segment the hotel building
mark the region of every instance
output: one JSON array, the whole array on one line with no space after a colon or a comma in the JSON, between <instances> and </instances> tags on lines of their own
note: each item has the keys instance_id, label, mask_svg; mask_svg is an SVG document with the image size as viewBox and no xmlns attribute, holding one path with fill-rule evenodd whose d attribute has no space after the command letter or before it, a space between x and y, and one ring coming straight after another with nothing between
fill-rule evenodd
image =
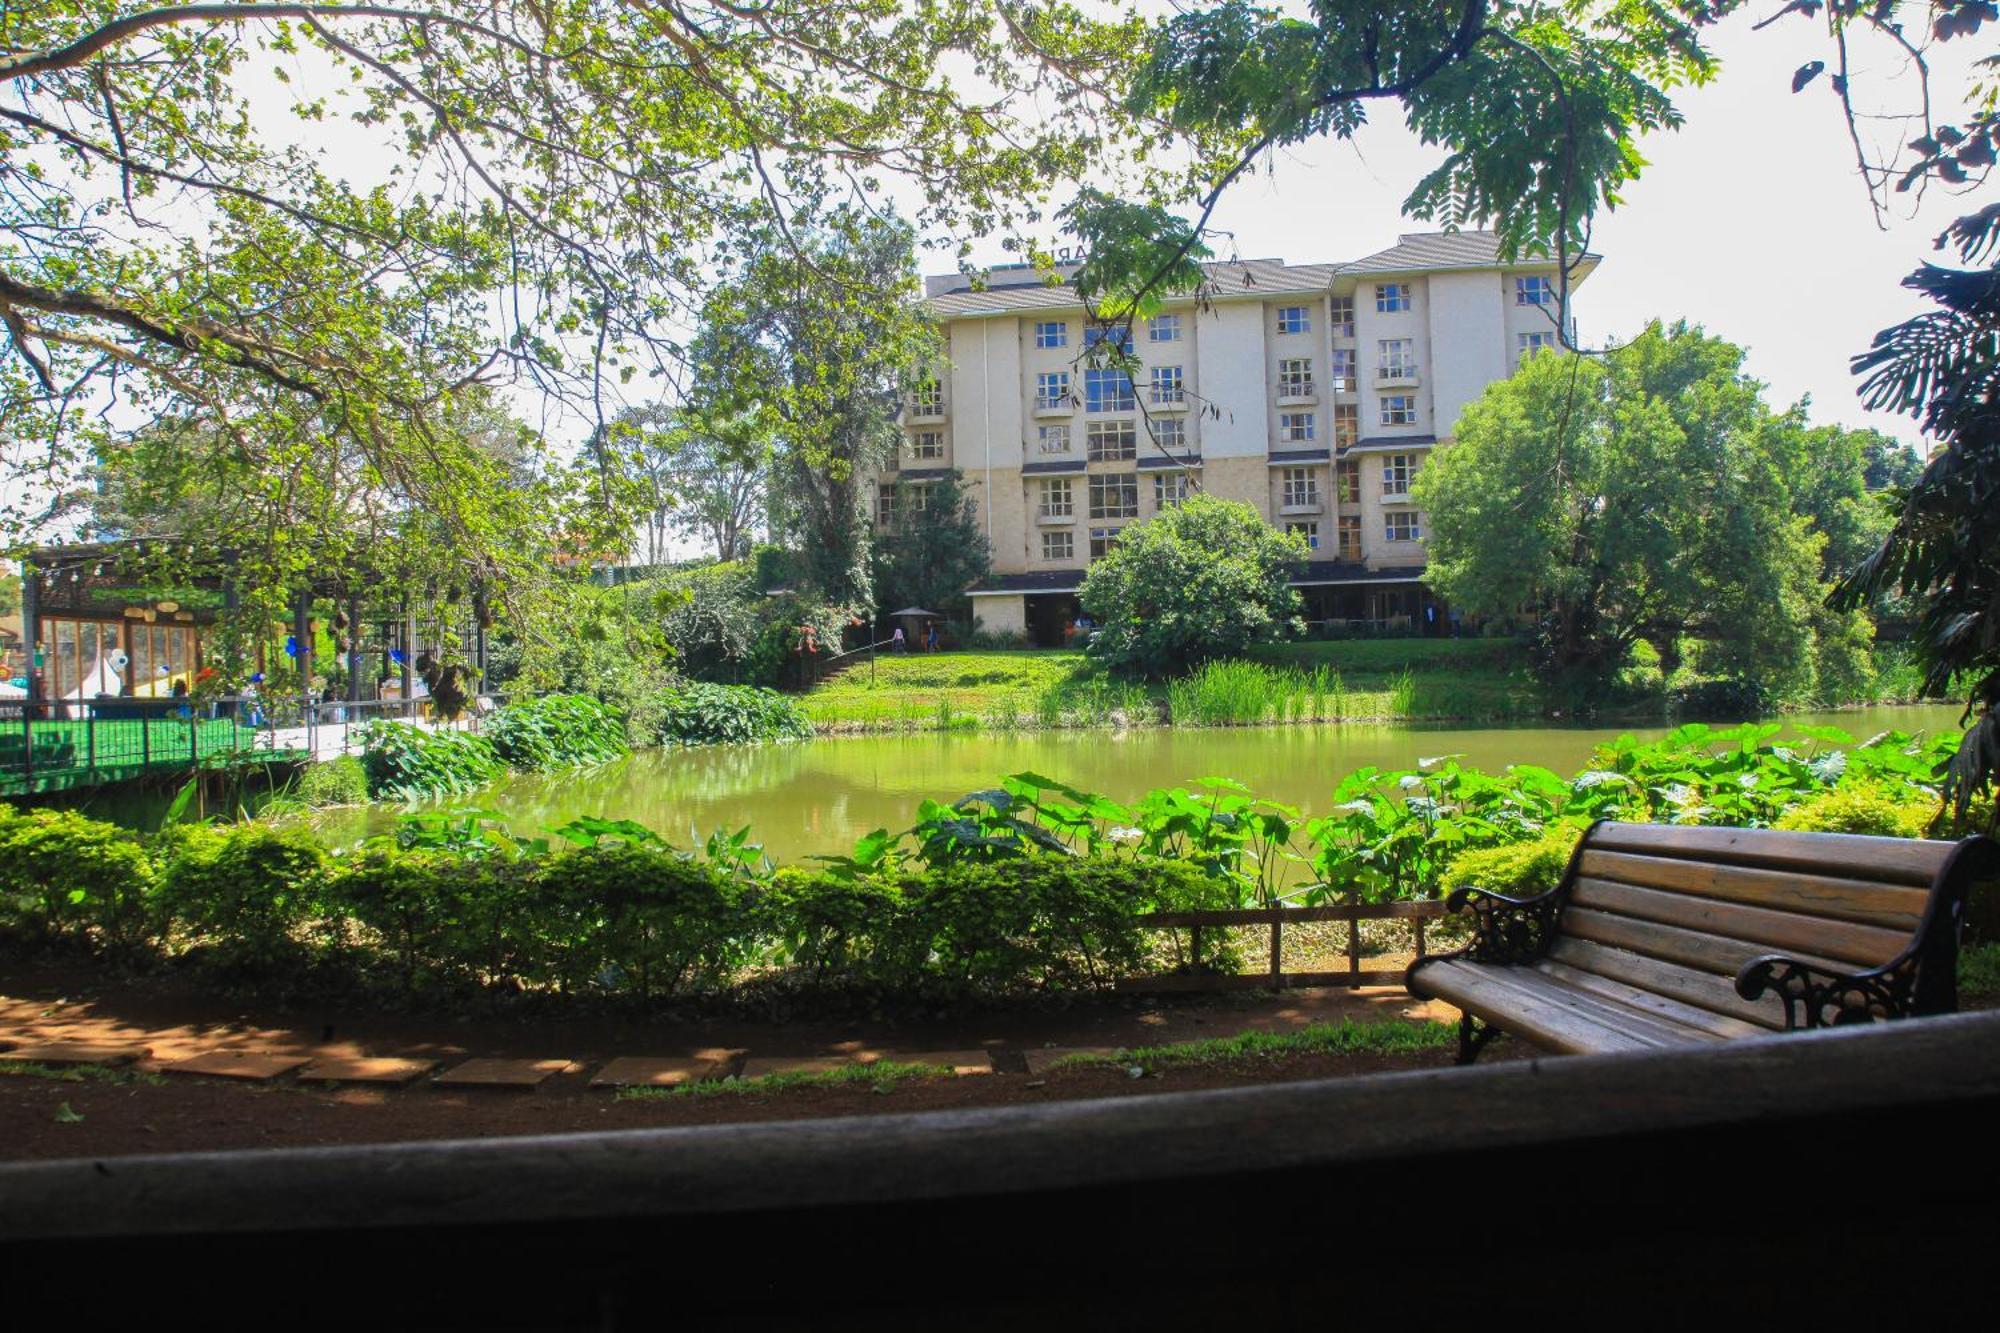
<instances>
[{"instance_id":1,"label":"hotel building","mask_svg":"<svg viewBox=\"0 0 2000 1333\"><path fill-rule=\"evenodd\" d=\"M979 291L961 274L927 280L927 304L946 334L949 369L918 392L905 410L903 451L895 467L876 478L876 522L921 521L926 484L959 469L976 501L992 550L991 574L970 592L983 629L1059 644L1087 566L1125 529L1196 491L1249 502L1271 523L1304 534L1314 553L1296 576L1311 620L1439 629L1442 618L1423 584L1425 515L1410 504L1409 486L1432 449L1447 441L1462 408L1531 351L1556 344L1556 263L1542 258L1503 262L1491 232L1404 234L1395 246L1352 262L1293 265L1265 259L1211 265L1207 291L1166 301L1163 312L1132 327L1135 374L1090 365L1089 341L1108 334L1090 325L1076 292L1027 267L995 271ZM1587 255L1572 273L1572 286L1593 271L1598 257Z\"/></svg>"}]
</instances>

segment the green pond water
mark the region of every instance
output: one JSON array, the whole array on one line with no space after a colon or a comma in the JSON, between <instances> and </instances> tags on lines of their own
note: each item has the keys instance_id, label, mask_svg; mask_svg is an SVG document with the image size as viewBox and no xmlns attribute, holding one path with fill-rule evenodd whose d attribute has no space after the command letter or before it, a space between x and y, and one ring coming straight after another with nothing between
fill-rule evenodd
<instances>
[{"instance_id":1,"label":"green pond water","mask_svg":"<svg viewBox=\"0 0 2000 1333\"><path fill-rule=\"evenodd\" d=\"M582 814L634 819L683 844L718 827L750 825L770 856L781 863L848 850L858 836L878 827L907 828L921 798L948 800L993 784L1002 775L1029 770L1124 802L1148 790L1214 775L1240 780L1260 795L1322 814L1340 778L1361 767L1408 768L1421 757L1455 754L1470 766L1496 771L1513 762L1541 765L1566 774L1585 766L1595 746L1628 731L1645 738L1666 734L1664 725L1613 727L1442 727L1329 725L848 737L789 744L643 752L605 767L540 776L516 776L452 804L495 810L515 831L529 835ZM1840 726L1860 740L1886 729L1935 732L1953 728L1959 711L1947 705L1795 715L1782 721ZM399 807L380 806L323 812L313 824L336 845L389 828Z\"/></svg>"}]
</instances>

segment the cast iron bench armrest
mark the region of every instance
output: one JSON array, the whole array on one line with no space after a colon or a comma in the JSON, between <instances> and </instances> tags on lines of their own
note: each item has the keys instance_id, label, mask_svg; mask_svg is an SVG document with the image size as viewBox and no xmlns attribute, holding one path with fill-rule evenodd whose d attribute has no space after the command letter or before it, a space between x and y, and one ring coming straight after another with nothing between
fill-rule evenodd
<instances>
[{"instance_id":1,"label":"cast iron bench armrest","mask_svg":"<svg viewBox=\"0 0 2000 1333\"><path fill-rule=\"evenodd\" d=\"M1878 968L1844 973L1779 954L1762 955L1745 964L1736 977L1735 990L1745 1000L1754 1000L1774 991L1784 1004L1787 1030L1809 1029L1911 1016L1918 1012L1917 995L1920 951L1912 947Z\"/></svg>"},{"instance_id":2,"label":"cast iron bench armrest","mask_svg":"<svg viewBox=\"0 0 2000 1333\"><path fill-rule=\"evenodd\" d=\"M1460 887L1449 894L1445 905L1450 914L1470 908L1474 926L1474 940L1465 948L1450 956L1483 963L1520 964L1541 960L1555 940L1557 919L1567 898L1565 886L1561 886L1531 898L1517 898L1473 886Z\"/></svg>"}]
</instances>

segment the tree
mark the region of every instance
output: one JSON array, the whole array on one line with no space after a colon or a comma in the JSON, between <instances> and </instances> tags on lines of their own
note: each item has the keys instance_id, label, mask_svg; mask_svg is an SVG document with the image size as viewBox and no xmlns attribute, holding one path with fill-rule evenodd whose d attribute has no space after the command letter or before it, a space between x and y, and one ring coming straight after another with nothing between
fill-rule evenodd
<instances>
[{"instance_id":1,"label":"tree","mask_svg":"<svg viewBox=\"0 0 2000 1333\"><path fill-rule=\"evenodd\" d=\"M1129 674L1158 677L1301 632L1300 599L1289 579L1310 554L1303 537L1276 531L1247 503L1197 495L1151 520L1125 529L1104 557L1091 564L1079 593L1083 608L1100 624L1089 650L1113 668Z\"/></svg>"},{"instance_id":2,"label":"tree","mask_svg":"<svg viewBox=\"0 0 2000 1333\"><path fill-rule=\"evenodd\" d=\"M718 420L657 405L623 412L610 426L617 452L628 457L642 496L644 564L666 564L671 558L670 538L676 535L705 542L721 562L747 557L756 530L764 520L768 472L773 445L754 419Z\"/></svg>"},{"instance_id":3,"label":"tree","mask_svg":"<svg viewBox=\"0 0 2000 1333\"><path fill-rule=\"evenodd\" d=\"M1811 683L1824 537L1795 506L1786 468L1802 450L1797 426L1772 417L1759 400L1760 386L1741 372L1742 350L1684 325L1656 325L1602 359L1567 355L1537 355L1464 410L1452 444L1436 452L1415 481L1412 498L1429 514L1428 582L1471 614L1524 618L1535 627L1543 668L1552 679L1602 680L1622 664L1633 642L1651 640L1671 669L1682 635L1697 634L1711 646L1704 662L1734 677L1796 690Z\"/></svg>"},{"instance_id":4,"label":"tree","mask_svg":"<svg viewBox=\"0 0 2000 1333\"><path fill-rule=\"evenodd\" d=\"M328 508L359 487L390 487L473 552L505 539L510 516L490 510L475 459L440 436L454 399L474 386L509 382L601 427L627 382L686 376L677 323L701 304L715 260L788 236L800 201L835 194L866 202L894 183L908 187L923 225L965 235L1030 223L1059 182L1106 169L1108 136L1124 133L1119 57L1130 26L988 3L863 4L484 0L158 3L154 0L50 0L6 9L0 37L0 434L11 479L64 479L140 419L197 419L204 431L161 444L241 461L244 484ZM1092 83L1089 97L1037 97L1058 76ZM589 478L607 509L618 477L602 457ZM292 545L272 553L306 569L313 553Z\"/></svg>"},{"instance_id":5,"label":"tree","mask_svg":"<svg viewBox=\"0 0 2000 1333\"><path fill-rule=\"evenodd\" d=\"M900 440L897 419L903 399L917 381L933 373L938 354L936 333L920 308L912 229L906 224L839 207L830 211L808 232L766 236L706 302L694 357L703 374L696 397L702 415L773 440L770 506L774 538L798 553L808 589L824 604L863 613L871 608L867 474L892 460Z\"/></svg>"},{"instance_id":6,"label":"tree","mask_svg":"<svg viewBox=\"0 0 2000 1333\"><path fill-rule=\"evenodd\" d=\"M890 529L875 540L873 548L873 580L877 607L885 614L911 605L952 615L966 606L966 590L990 570L991 547L980 522L978 504L967 488L961 472L954 468L945 478L909 483L886 483L894 487L896 519Z\"/></svg>"}]
</instances>

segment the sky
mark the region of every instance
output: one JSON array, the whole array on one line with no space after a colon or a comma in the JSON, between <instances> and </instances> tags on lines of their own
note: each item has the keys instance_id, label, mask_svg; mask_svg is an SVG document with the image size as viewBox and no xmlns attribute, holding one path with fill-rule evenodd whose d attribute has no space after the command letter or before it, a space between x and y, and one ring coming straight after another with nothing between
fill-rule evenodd
<instances>
[{"instance_id":1,"label":"sky","mask_svg":"<svg viewBox=\"0 0 2000 1333\"><path fill-rule=\"evenodd\" d=\"M1673 94L1686 119L1682 130L1650 136L1641 147L1650 163L1618 209L1598 217L1592 243L1604 263L1575 295L1580 337L1590 346L1628 339L1653 318L1688 320L1748 348L1748 372L1769 384L1770 401L1784 405L1810 394L1814 421L1876 426L1915 444L1916 428L1909 418L1867 412L1857 398L1848 358L1868 348L1874 333L1925 308L1899 282L1931 253L1931 241L1949 219L1969 210L1964 199L1934 191L1915 218L1906 199L1886 230L1878 228L1855 164L1838 102L1824 76L1796 97L1790 90L1792 70L1818 52L1813 25L1790 19L1758 34L1753 19L1781 7L1774 2L1713 31L1723 70L1710 85ZM1393 244L1400 233L1436 227L1401 215L1401 200L1444 155L1416 141L1392 112L1348 144L1324 140L1287 153L1267 173L1235 185L1214 218L1237 254L1306 263L1354 259ZM1916 87L1901 59L1871 48L1857 51L1857 98L1872 94L1874 106L1905 105ZM1964 88L1961 55L1947 45L1933 54L1936 88ZM1006 262L996 245L975 255L980 262Z\"/></svg>"}]
</instances>

